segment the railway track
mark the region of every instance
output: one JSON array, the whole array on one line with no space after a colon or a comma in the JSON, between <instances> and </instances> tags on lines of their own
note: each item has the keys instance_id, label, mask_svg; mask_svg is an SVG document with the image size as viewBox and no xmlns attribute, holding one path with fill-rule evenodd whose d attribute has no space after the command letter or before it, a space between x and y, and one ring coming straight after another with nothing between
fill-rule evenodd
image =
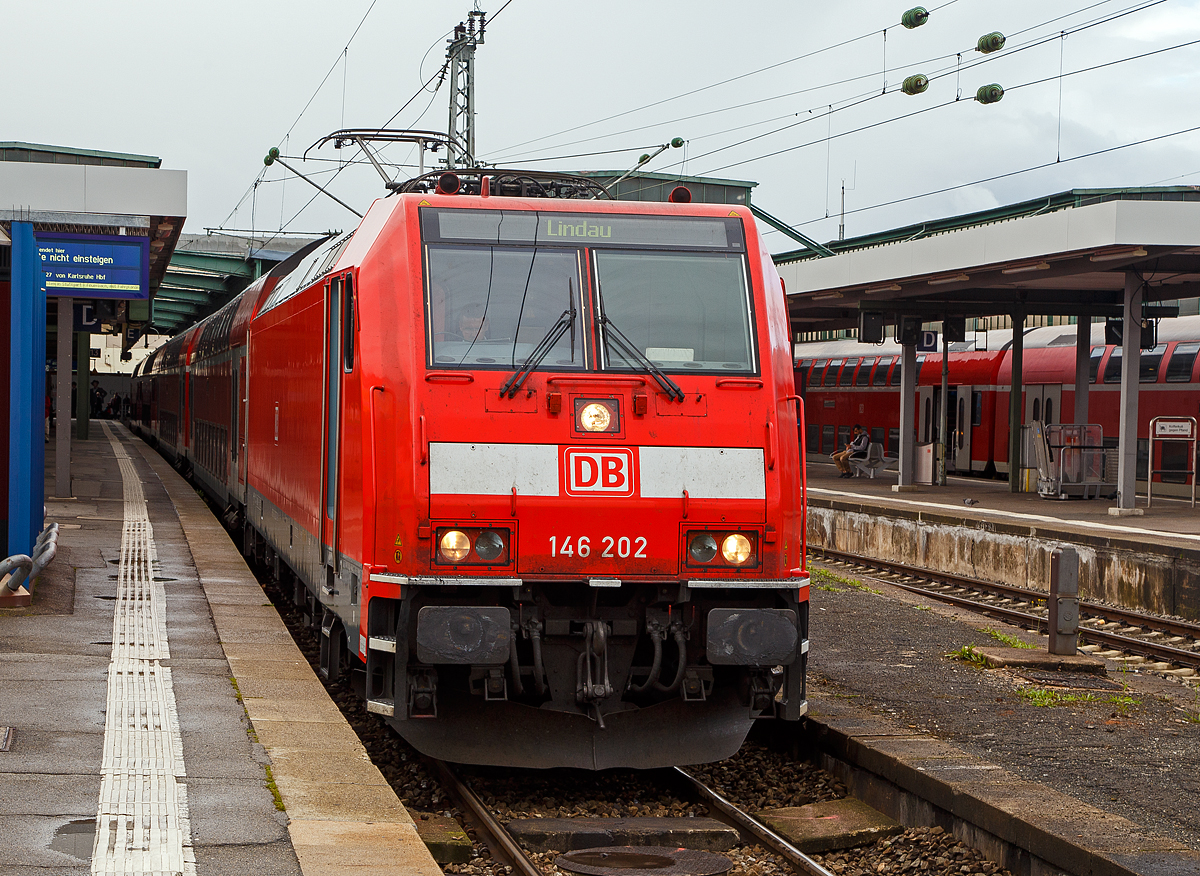
<instances>
[{"instance_id":1,"label":"railway track","mask_svg":"<svg viewBox=\"0 0 1200 876\"><path fill-rule=\"evenodd\" d=\"M545 872L491 812L483 801L455 771L451 765L440 761L433 761L435 769L445 788L475 829L478 837L487 845L495 858L508 865L521 876L545 876ZM811 876L835 876L831 872L759 821L683 769L677 767L668 772L710 808L711 815L737 829L745 840L759 844L784 860L797 872Z\"/></svg>"},{"instance_id":2,"label":"railway track","mask_svg":"<svg viewBox=\"0 0 1200 876\"><path fill-rule=\"evenodd\" d=\"M1094 655L1136 664L1143 668L1183 678L1200 678L1200 624L1080 600L1080 637L1086 644L1080 649ZM1046 627L1048 612L1042 605L1049 595L1045 592L974 579L894 562L862 557L833 549L818 548L809 550L816 558L826 558L834 564L858 572L877 573L875 577L891 585L1035 630Z\"/></svg>"}]
</instances>

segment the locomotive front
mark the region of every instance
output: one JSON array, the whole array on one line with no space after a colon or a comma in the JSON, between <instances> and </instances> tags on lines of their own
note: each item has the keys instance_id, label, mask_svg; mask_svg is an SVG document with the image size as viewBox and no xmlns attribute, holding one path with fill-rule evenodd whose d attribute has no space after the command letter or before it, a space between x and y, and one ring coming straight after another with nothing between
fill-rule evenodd
<instances>
[{"instance_id":1,"label":"locomotive front","mask_svg":"<svg viewBox=\"0 0 1200 876\"><path fill-rule=\"evenodd\" d=\"M390 223L392 299L407 302L423 340L378 330L380 385L370 392L371 417L399 425L394 454L378 438L367 493L374 489L373 560L367 562L360 651L367 662L367 702L422 752L453 761L544 767L649 767L716 760L735 753L756 718L798 719L804 714L808 608L790 347L782 289L746 210L708 205L548 202L496 198L404 195Z\"/></svg>"}]
</instances>

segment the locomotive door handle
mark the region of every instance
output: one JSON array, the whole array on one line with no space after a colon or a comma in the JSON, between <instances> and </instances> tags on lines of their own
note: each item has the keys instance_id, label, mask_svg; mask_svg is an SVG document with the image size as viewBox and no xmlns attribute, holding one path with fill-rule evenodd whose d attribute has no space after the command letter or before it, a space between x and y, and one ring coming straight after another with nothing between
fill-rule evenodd
<instances>
[{"instance_id":1,"label":"locomotive door handle","mask_svg":"<svg viewBox=\"0 0 1200 876\"><path fill-rule=\"evenodd\" d=\"M420 452L420 461L421 465L427 464L429 457L429 445L427 431L427 421L425 415L419 416L420 440L421 445Z\"/></svg>"},{"instance_id":2,"label":"locomotive door handle","mask_svg":"<svg viewBox=\"0 0 1200 876\"><path fill-rule=\"evenodd\" d=\"M767 466L768 470L774 470L775 466L776 456L774 429L774 425L769 419L766 423L766 434L767 438L766 442L767 462Z\"/></svg>"}]
</instances>

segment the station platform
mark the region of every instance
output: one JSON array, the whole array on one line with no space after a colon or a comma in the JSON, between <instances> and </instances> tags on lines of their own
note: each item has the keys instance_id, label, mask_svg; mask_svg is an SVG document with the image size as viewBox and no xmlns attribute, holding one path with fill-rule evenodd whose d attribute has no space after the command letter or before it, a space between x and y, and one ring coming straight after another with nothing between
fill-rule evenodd
<instances>
[{"instance_id":1,"label":"station platform","mask_svg":"<svg viewBox=\"0 0 1200 876\"><path fill-rule=\"evenodd\" d=\"M7 876L86 873L249 874L256 876L406 873L439 876L441 871L418 836L412 820L312 671L227 534L195 492L165 461L116 422L93 422L90 441L72 441L73 499L48 498L48 519L60 523L59 553L37 582L31 607L0 610L0 870ZM54 473L53 446L47 443L46 472Z\"/></svg>"},{"instance_id":2,"label":"station platform","mask_svg":"<svg viewBox=\"0 0 1200 876\"><path fill-rule=\"evenodd\" d=\"M842 478L828 456L808 455L809 547L821 547L1034 589L1048 590L1051 551L1070 545L1080 554L1080 598L1200 620L1200 505L1193 510L1188 499L1154 496L1152 508L1145 508L1145 496L1138 497L1141 516L1113 517L1107 511L1115 502L1102 499L1045 499L1033 493L1011 493L1007 481L949 476L947 486L916 485L911 491L895 493L896 471L882 471L875 477Z\"/></svg>"},{"instance_id":3,"label":"station platform","mask_svg":"<svg viewBox=\"0 0 1200 876\"><path fill-rule=\"evenodd\" d=\"M1089 672L1024 669L1047 659L1045 637L901 589L849 569L817 562L812 565L808 731L825 754L823 765L840 778L854 796L906 823L949 825L941 820L947 812L978 828L955 834L1015 872L1104 876L1200 876L1200 813L1194 804L1200 785L1200 704L1197 689L1095 657ZM965 646L1007 655L1005 669L986 669L955 658ZM1030 857L1007 855L993 837L1027 850ZM1007 647L1017 639L1032 649Z\"/></svg>"}]
</instances>

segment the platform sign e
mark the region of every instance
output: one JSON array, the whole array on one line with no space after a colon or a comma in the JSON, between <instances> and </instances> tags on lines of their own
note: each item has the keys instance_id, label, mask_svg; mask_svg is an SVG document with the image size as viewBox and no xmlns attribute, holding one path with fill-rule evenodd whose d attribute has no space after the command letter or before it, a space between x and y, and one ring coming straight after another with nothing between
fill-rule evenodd
<instances>
[{"instance_id":1,"label":"platform sign e","mask_svg":"<svg viewBox=\"0 0 1200 876\"><path fill-rule=\"evenodd\" d=\"M143 300L149 298L148 269L149 238L131 236L40 233L35 238L45 290L48 297L71 297L99 299Z\"/></svg>"},{"instance_id":2,"label":"platform sign e","mask_svg":"<svg viewBox=\"0 0 1200 876\"><path fill-rule=\"evenodd\" d=\"M935 330L922 330L916 347L916 352L937 352L938 348L938 332Z\"/></svg>"}]
</instances>

